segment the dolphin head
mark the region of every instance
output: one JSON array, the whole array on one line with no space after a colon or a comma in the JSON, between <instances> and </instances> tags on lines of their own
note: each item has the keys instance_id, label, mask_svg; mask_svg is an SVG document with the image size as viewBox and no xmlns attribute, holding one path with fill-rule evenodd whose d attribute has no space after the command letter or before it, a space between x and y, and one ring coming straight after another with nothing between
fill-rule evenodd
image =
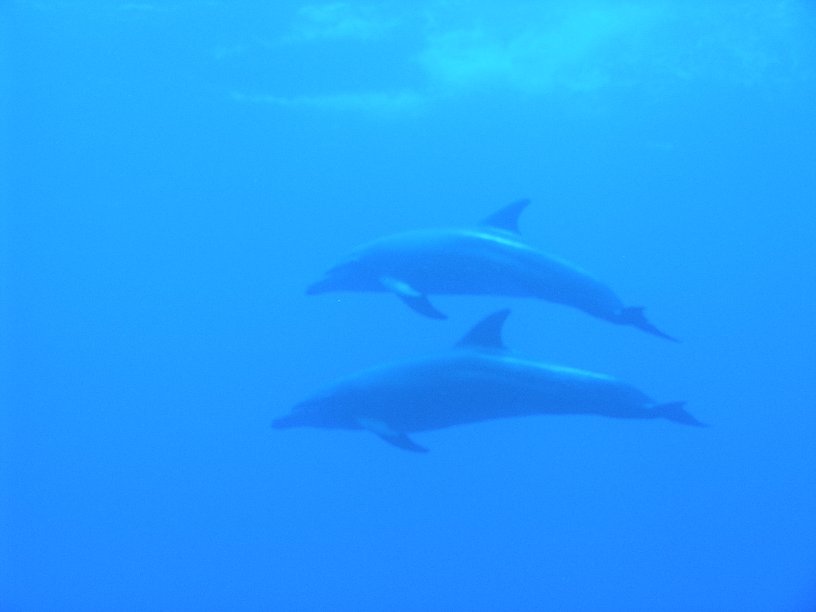
<instances>
[{"instance_id":1,"label":"dolphin head","mask_svg":"<svg viewBox=\"0 0 816 612\"><path fill-rule=\"evenodd\" d=\"M343 402L331 393L325 393L308 399L295 405L290 413L276 419L272 423L272 427L278 429L298 427L309 427L333 429L353 429L359 427L343 408Z\"/></svg>"},{"instance_id":2,"label":"dolphin head","mask_svg":"<svg viewBox=\"0 0 816 612\"><path fill-rule=\"evenodd\" d=\"M365 258L358 256L353 256L345 261L329 269L325 274L323 278L310 285L307 289L307 295L338 291L373 291L379 289L379 282L377 273Z\"/></svg>"}]
</instances>

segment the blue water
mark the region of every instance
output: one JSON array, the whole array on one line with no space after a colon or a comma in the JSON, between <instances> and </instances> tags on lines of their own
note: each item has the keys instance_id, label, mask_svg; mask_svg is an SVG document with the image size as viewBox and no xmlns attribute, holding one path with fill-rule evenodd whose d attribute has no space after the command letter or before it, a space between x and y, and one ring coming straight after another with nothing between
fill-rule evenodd
<instances>
[{"instance_id":1,"label":"blue water","mask_svg":"<svg viewBox=\"0 0 816 612\"><path fill-rule=\"evenodd\" d=\"M0 7L2 151L0 285L0 611L125 610L479 610L808 612L816 609L816 6L807 0L468 2L11 1ZM661 401L684 400L706 430L660 421L624 421L587 416L540 417L489 422L414 435L430 454L406 453L365 432L270 429L271 420L327 382L370 365L446 350L478 319L508 305L507 344L526 357L620 376ZM305 296L305 288L358 243L415 227L467 226L520 196L533 199L520 224L526 241L590 270L683 343L673 344L547 302L473 297L436 297L449 321L426 320L387 295L339 294Z\"/></svg>"}]
</instances>

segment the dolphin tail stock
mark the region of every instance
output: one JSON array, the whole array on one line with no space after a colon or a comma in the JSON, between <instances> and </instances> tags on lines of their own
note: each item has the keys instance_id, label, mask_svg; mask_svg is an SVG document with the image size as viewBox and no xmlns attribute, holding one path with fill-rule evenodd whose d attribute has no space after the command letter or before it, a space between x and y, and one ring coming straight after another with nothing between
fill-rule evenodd
<instances>
[{"instance_id":1,"label":"dolphin tail stock","mask_svg":"<svg viewBox=\"0 0 816 612\"><path fill-rule=\"evenodd\" d=\"M671 421L691 426L706 427L707 425L697 419L685 409L685 402L681 401L661 404L656 405L653 409L657 416L664 418Z\"/></svg>"},{"instance_id":2,"label":"dolphin tail stock","mask_svg":"<svg viewBox=\"0 0 816 612\"><path fill-rule=\"evenodd\" d=\"M674 342L679 342L678 339L665 333L649 322L645 315L645 309L642 307L627 307L622 309L617 319L618 323L635 327L652 335Z\"/></svg>"}]
</instances>

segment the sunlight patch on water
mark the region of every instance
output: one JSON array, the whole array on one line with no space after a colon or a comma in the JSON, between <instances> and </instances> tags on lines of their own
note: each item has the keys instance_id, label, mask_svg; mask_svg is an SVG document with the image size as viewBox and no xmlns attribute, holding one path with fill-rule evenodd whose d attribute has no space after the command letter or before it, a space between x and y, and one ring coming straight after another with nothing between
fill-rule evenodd
<instances>
[{"instance_id":1,"label":"sunlight patch on water","mask_svg":"<svg viewBox=\"0 0 816 612\"><path fill-rule=\"evenodd\" d=\"M498 85L528 92L538 92L556 87L577 90L591 90L603 87L616 77L608 59L613 56L631 55L631 50L662 17L662 12L653 6L620 4L601 5L580 5L555 13L547 7L534 12L528 20L497 24L488 19L462 27L453 27L430 32L420 59L431 79L444 87L469 88L487 85Z\"/></svg>"},{"instance_id":2,"label":"sunlight patch on water","mask_svg":"<svg viewBox=\"0 0 816 612\"><path fill-rule=\"evenodd\" d=\"M308 42L324 40L370 40L384 37L397 23L396 19L385 15L373 5L344 2L341 1L317 4L308 4L298 9L290 32L282 38L288 42Z\"/></svg>"},{"instance_id":3,"label":"sunlight patch on water","mask_svg":"<svg viewBox=\"0 0 816 612\"><path fill-rule=\"evenodd\" d=\"M325 110L366 112L377 113L402 113L421 109L425 105L425 100L422 96L409 91L393 92L353 92L308 96L255 95L236 92L231 92L231 98L238 102L256 104L264 104L281 107L301 107Z\"/></svg>"},{"instance_id":4,"label":"sunlight patch on water","mask_svg":"<svg viewBox=\"0 0 816 612\"><path fill-rule=\"evenodd\" d=\"M439 0L411 6L338 1L306 4L293 12L281 35L268 42L220 48L213 55L222 60L253 54L325 53L335 81L338 60L354 66L355 79L366 78L360 67L372 65L371 81L364 91L347 89L304 94L232 95L236 101L343 111L385 113L416 112L475 93L523 96L562 96L568 104L615 92L661 99L685 89L711 85L748 88L784 85L816 78L816 44L809 35L814 18L798 0L679 4L668 0L633 0L618 2L591 0L555 3L517 0L508 5L469 3ZM310 72L311 81L320 80L320 70Z\"/></svg>"}]
</instances>

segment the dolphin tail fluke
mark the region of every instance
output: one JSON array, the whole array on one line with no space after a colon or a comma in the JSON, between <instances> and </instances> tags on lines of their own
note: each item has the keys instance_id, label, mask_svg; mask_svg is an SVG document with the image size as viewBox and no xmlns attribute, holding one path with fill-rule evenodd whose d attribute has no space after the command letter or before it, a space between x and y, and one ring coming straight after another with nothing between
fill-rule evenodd
<instances>
[{"instance_id":1,"label":"dolphin tail fluke","mask_svg":"<svg viewBox=\"0 0 816 612\"><path fill-rule=\"evenodd\" d=\"M707 426L698 420L685 409L685 402L672 402L655 406L654 410L658 416L665 418L671 421L687 425L701 427Z\"/></svg>"},{"instance_id":2,"label":"dolphin tail fluke","mask_svg":"<svg viewBox=\"0 0 816 612\"><path fill-rule=\"evenodd\" d=\"M618 318L618 322L625 325L630 325L651 334L673 342L680 342L677 338L669 335L659 329L649 322L645 315L645 309L642 307L627 307L622 310Z\"/></svg>"}]
</instances>

